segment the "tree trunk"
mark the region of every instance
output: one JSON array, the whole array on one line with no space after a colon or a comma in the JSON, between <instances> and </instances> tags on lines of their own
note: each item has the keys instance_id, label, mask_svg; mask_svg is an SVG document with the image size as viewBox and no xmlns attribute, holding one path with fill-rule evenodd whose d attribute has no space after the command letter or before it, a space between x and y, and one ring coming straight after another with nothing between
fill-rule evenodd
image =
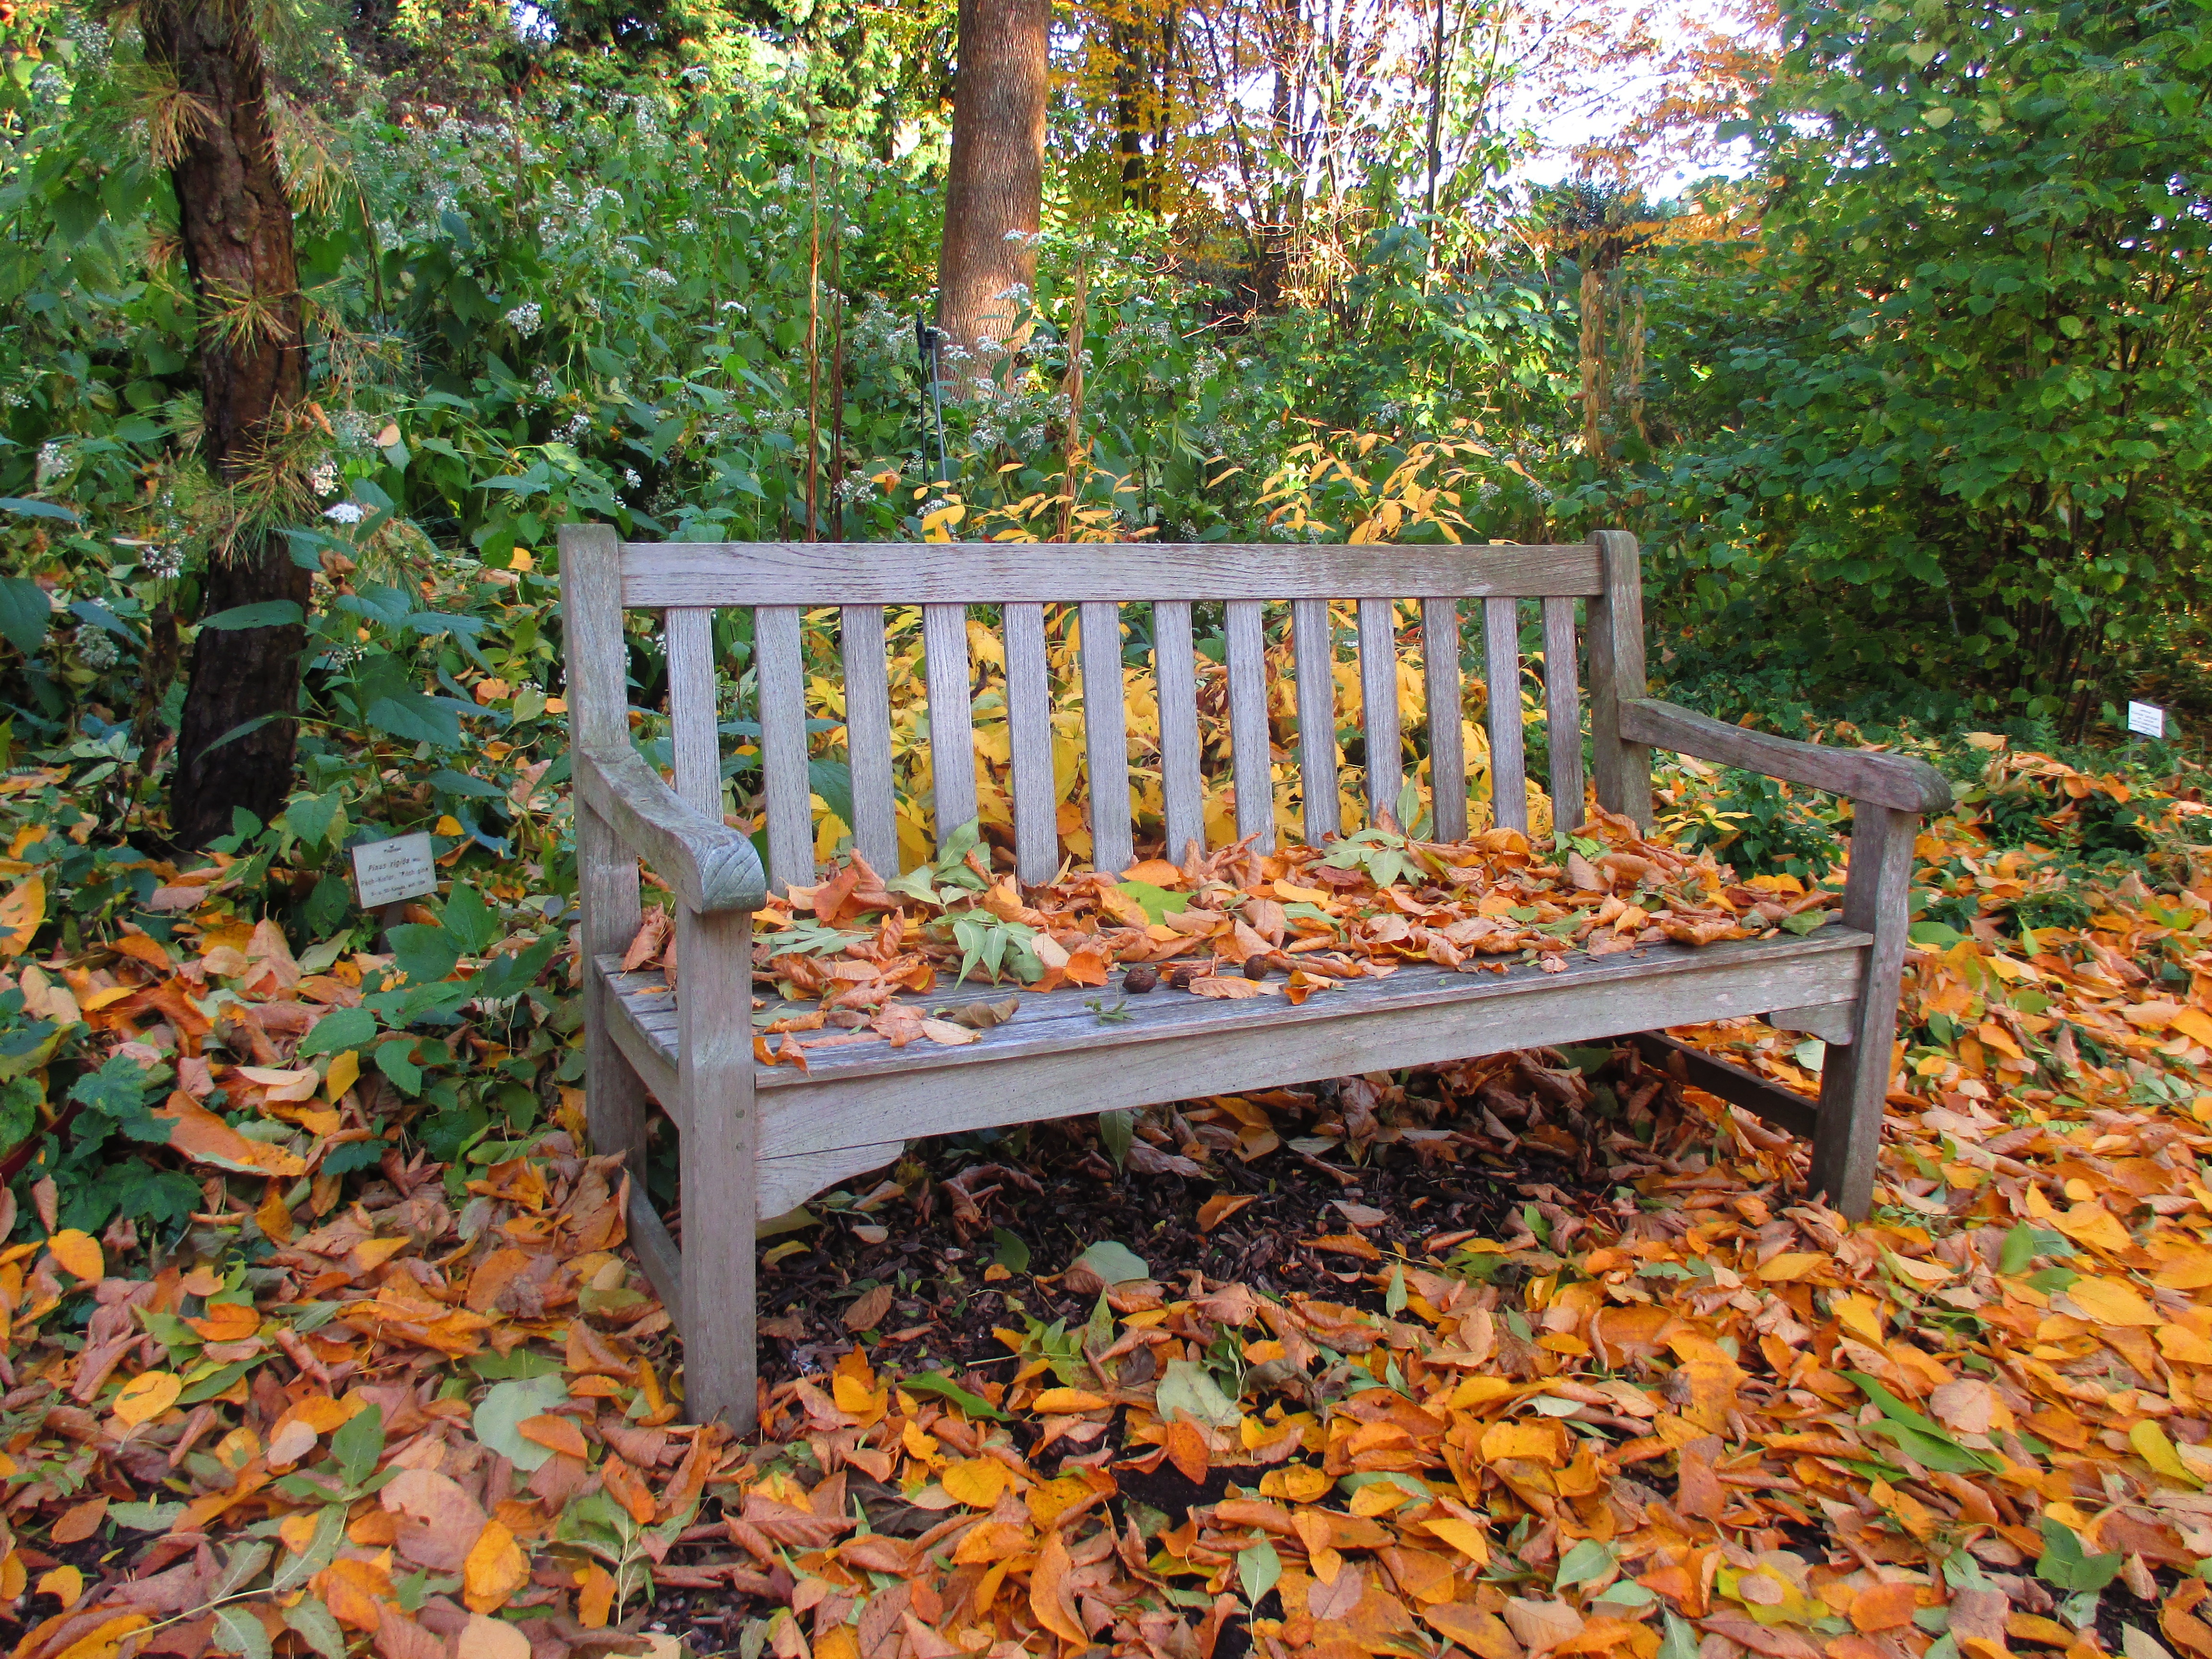
<instances>
[{"instance_id":1,"label":"tree trunk","mask_svg":"<svg viewBox=\"0 0 2212 1659\"><path fill-rule=\"evenodd\" d=\"M246 9L222 0L158 0L141 10L149 66L191 100L179 131L172 172L186 262L198 298L206 458L217 480L267 497L277 469L288 465L283 440L304 387L303 322L290 206L278 167L267 101L261 46ZM172 790L172 829L179 842L194 846L233 831L233 808L244 807L265 823L281 808L291 788L304 627L299 624L200 633L194 648ZM203 615L264 601L292 600L305 615L312 578L255 514L231 545L213 556L203 586ZM232 730L265 719L249 734L216 746Z\"/></svg>"},{"instance_id":2,"label":"tree trunk","mask_svg":"<svg viewBox=\"0 0 2212 1659\"><path fill-rule=\"evenodd\" d=\"M1041 222L1047 85L1048 5L1046 0L960 0L952 136L940 263L938 322L948 343L974 355L987 343L1008 343L1018 307L1005 295L1012 289L1033 287L1036 264L1035 237ZM990 365L972 355L956 361L951 380L966 383Z\"/></svg>"}]
</instances>

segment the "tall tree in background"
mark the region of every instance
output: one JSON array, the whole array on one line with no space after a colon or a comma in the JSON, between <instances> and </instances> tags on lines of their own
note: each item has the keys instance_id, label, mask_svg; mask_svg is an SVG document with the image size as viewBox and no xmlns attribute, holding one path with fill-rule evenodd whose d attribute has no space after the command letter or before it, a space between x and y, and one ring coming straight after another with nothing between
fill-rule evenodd
<instances>
[{"instance_id":1,"label":"tall tree in background","mask_svg":"<svg viewBox=\"0 0 2212 1659\"><path fill-rule=\"evenodd\" d=\"M982 343L1003 341L1010 331L1016 307L1002 297L1011 288L1033 286L1036 264L1035 237L1041 223L1048 70L1048 0L960 0L953 123L939 282L939 325L950 343L973 353Z\"/></svg>"},{"instance_id":2,"label":"tall tree in background","mask_svg":"<svg viewBox=\"0 0 2212 1659\"><path fill-rule=\"evenodd\" d=\"M156 162L171 168L184 253L199 307L198 350L204 417L202 441L210 471L233 495L233 533L211 555L203 586L203 615L283 600L297 606L296 618L266 626L202 630L194 650L172 793L172 830L181 842L196 845L231 831L234 806L267 821L287 799L293 775L296 711L311 574L295 564L273 522L302 493L285 454L304 381L303 319L290 204L280 172L269 106L261 37L246 0L155 0L141 11L152 90L149 128Z\"/></svg>"}]
</instances>

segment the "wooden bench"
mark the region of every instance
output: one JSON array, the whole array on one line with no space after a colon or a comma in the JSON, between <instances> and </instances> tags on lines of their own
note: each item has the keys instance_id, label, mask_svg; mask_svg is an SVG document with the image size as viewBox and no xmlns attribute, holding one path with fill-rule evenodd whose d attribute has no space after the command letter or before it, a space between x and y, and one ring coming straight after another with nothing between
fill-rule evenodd
<instances>
[{"instance_id":1,"label":"wooden bench","mask_svg":"<svg viewBox=\"0 0 2212 1659\"><path fill-rule=\"evenodd\" d=\"M1700 1055L1696 1081L1813 1143L1811 1187L1850 1214L1869 1207L1892 1054L1917 818L1950 804L1942 775L1911 758L1817 745L1740 728L1646 696L1638 550L1626 532L1570 545L1419 546L624 544L605 526L568 526L559 533L586 998L588 1121L597 1151L632 1153L632 1239L685 1337L688 1412L748 1427L756 1417L754 1226L837 1181L888 1164L912 1138L1758 1014L1829 1042L1818 1105ZM1304 836L1310 843L1340 831L1330 601L1355 600L1369 811L1395 805L1403 780L1394 599L1419 599L1434 839L1466 837L1469 790L1462 724L1462 602L1484 642L1495 822L1525 830L1519 601L1540 602L1550 730L1580 732L1577 607L1589 665L1589 758L1598 804L1650 826L1654 745L1852 798L1852 854L1841 923L1796 936L1568 958L1566 971L1466 975L1416 965L1303 1003L1159 995L1131 1000L1126 1021L1101 1023L1077 989L1026 998L1019 1017L960 1047L866 1043L817 1050L808 1069L755 1066L751 919L771 886L815 880L802 613L838 606L854 846L886 875L898 868L884 607L921 605L938 833L977 816L969 629L971 606L989 607L1004 646L1016 872L1028 884L1049 880L1062 860L1051 757L1046 605L1077 604L1089 776L1128 778L1121 606L1150 608L1165 844L1176 855L1205 831L1192 606L1221 604L1237 831L1273 847L1277 805L1266 699L1263 602L1289 602L1296 696ZM745 835L726 826L712 617L726 606L751 607L769 870ZM632 747L624 611L664 613L674 787ZM621 966L641 919L641 859L675 894L678 988ZM680 1256L641 1180L648 1096L678 1128L684 1242ZM1094 867L1117 872L1133 860L1129 793L1116 787L1088 798ZM1549 743L1551 798L1573 823L1585 799L1582 744ZM932 994L933 1006L1004 992L965 985Z\"/></svg>"}]
</instances>

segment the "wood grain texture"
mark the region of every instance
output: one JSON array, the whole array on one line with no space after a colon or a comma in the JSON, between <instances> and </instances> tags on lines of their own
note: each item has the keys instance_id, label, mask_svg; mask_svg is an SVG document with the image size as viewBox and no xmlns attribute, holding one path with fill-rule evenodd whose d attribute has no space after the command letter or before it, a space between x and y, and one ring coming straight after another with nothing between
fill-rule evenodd
<instances>
[{"instance_id":1,"label":"wood grain texture","mask_svg":"<svg viewBox=\"0 0 2212 1659\"><path fill-rule=\"evenodd\" d=\"M937 847L978 815L972 720L971 678L964 604L929 604L923 607L924 648L933 783L933 833Z\"/></svg>"},{"instance_id":2,"label":"wood grain texture","mask_svg":"<svg viewBox=\"0 0 2212 1659\"><path fill-rule=\"evenodd\" d=\"M1457 601L1449 598L1422 600L1423 654L1426 712L1429 730L1432 835L1439 842L1457 842L1467 838L1468 820L1461 657L1462 636Z\"/></svg>"},{"instance_id":3,"label":"wood grain texture","mask_svg":"<svg viewBox=\"0 0 2212 1659\"><path fill-rule=\"evenodd\" d=\"M779 1157L880 1141L889 1124L910 1136L1036 1119L1061 1110L1096 1110L1095 1094L1127 1073L1151 1078L1157 1094L1126 1097L1138 1104L1243 1087L1206 1070L1205 1056L1220 1057L1232 1037L1285 1054L1273 1082L1426 1061L1369 1058L1365 1033L1411 1011L1431 1011L1417 1027L1437 1061L1492 1051L1478 1032L1496 1031L1495 1046L1515 1048L1847 1000L1857 996L1867 936L1832 925L1808 938L1728 942L1698 950L1667 945L1594 960L1577 952L1556 975L1517 964L1501 975L1410 965L1386 979L1354 981L1292 1008L1279 996L1225 1003L1170 992L1127 1000L1127 1022L1101 1024L1079 989L1024 997L1015 1018L961 1048L874 1043L811 1050L808 1072L778 1065L756 1073L764 1109L763 1155ZM656 973L623 974L611 955L595 963L636 1030L635 1042L672 1060L681 1038L663 983ZM932 1078L963 1072L968 1080L942 1091L946 1101L1016 1088L1016 1097L948 1107L951 1119L923 1111L920 1103ZM1044 1074L992 1069L1010 1062L1069 1062L1051 1094L1027 1095L1011 1080ZM1006 987L963 986L931 994L933 1007L1004 998ZM1556 1026L1522 1022L1541 1009L1571 1012ZM850 1119L836 1119L846 1101L858 1103ZM969 1109L997 1115L969 1120Z\"/></svg>"},{"instance_id":4,"label":"wood grain texture","mask_svg":"<svg viewBox=\"0 0 2212 1659\"><path fill-rule=\"evenodd\" d=\"M1678 1079L1716 1095L1789 1133L1809 1137L1814 1131L1817 1115L1814 1103L1754 1073L1656 1031L1636 1033L1632 1040L1651 1062L1675 1076Z\"/></svg>"},{"instance_id":5,"label":"wood grain texture","mask_svg":"<svg viewBox=\"0 0 2212 1659\"><path fill-rule=\"evenodd\" d=\"M848 605L841 611L841 653L846 704L846 732L855 821L852 825L854 847L886 878L898 872L898 856L884 612L881 605Z\"/></svg>"},{"instance_id":6,"label":"wood grain texture","mask_svg":"<svg viewBox=\"0 0 2212 1659\"><path fill-rule=\"evenodd\" d=\"M1088 773L1088 805L1092 838L1091 867L1102 872L1117 875L1133 862L1128 758L1121 620L1117 604L1085 601L1079 607L1079 650Z\"/></svg>"},{"instance_id":7,"label":"wood grain texture","mask_svg":"<svg viewBox=\"0 0 2212 1659\"><path fill-rule=\"evenodd\" d=\"M1850 1044L1856 1038L1855 1009L1850 1005L1839 1004L1808 1008L1774 1009L1764 1016L1766 1023L1778 1030L1795 1031L1819 1037L1826 1044L1840 1046Z\"/></svg>"},{"instance_id":8,"label":"wood grain texture","mask_svg":"<svg viewBox=\"0 0 2212 1659\"><path fill-rule=\"evenodd\" d=\"M1272 749L1267 705L1266 666L1262 603L1256 600L1231 600L1224 606L1224 643L1237 833L1240 839L1255 836L1255 845L1263 851L1273 851L1276 844Z\"/></svg>"},{"instance_id":9,"label":"wood grain texture","mask_svg":"<svg viewBox=\"0 0 2212 1659\"><path fill-rule=\"evenodd\" d=\"M916 1042L900 1049L878 1041L811 1050L806 1069L773 1066L758 1072L763 1096L811 1090L836 1079L896 1078L996 1058L1069 1048L1085 1052L1182 1039L1235 1025L1267 1033L1382 1009L1469 1005L1537 995L1557 987L1601 987L1636 1011L1646 986L1721 972L1717 1018L1850 1001L1858 995L1858 968L1872 942L1865 934L1832 924L1808 937L1729 941L1696 950L1685 945L1659 945L1601 958L1569 952L1560 974L1516 963L1502 973L1459 973L1415 963L1379 980L1352 980L1293 1007L1280 994L1225 1003L1170 991L1127 1000L1125 1019L1103 1025L1084 988L1023 996L1016 1017L958 1048ZM678 1039L675 1007L657 970L623 974L618 956L602 956L597 963L649 1042L672 1063ZM945 1009L1007 998L1006 984L957 984L929 993L929 1007ZM768 1018L804 1012L815 1005L769 1005ZM764 1150L776 1156L804 1149L778 1141Z\"/></svg>"},{"instance_id":10,"label":"wood grain texture","mask_svg":"<svg viewBox=\"0 0 2212 1659\"><path fill-rule=\"evenodd\" d=\"M688 1332L688 1319L683 1292L683 1263L681 1255L662 1217L653 1206L643 1179L632 1174L627 1212L630 1243L658 1297L681 1333Z\"/></svg>"},{"instance_id":11,"label":"wood grain texture","mask_svg":"<svg viewBox=\"0 0 2212 1659\"><path fill-rule=\"evenodd\" d=\"M1666 702L1643 697L1621 703L1622 735L1637 741L1902 811L1931 813L1949 810L1953 792L1946 777L1931 765L1910 757L1814 744L1729 724Z\"/></svg>"},{"instance_id":12,"label":"wood grain texture","mask_svg":"<svg viewBox=\"0 0 2212 1659\"><path fill-rule=\"evenodd\" d=\"M686 1340L686 1412L695 1422L724 1421L742 1437L757 1421L754 1237L761 1128L753 1081L750 915L706 915L685 908L678 912L677 944L680 965L678 1091L686 1108L680 1147L679 1184L685 1215L682 1300Z\"/></svg>"},{"instance_id":13,"label":"wood grain texture","mask_svg":"<svg viewBox=\"0 0 2212 1659\"><path fill-rule=\"evenodd\" d=\"M1303 836L1308 845L1318 846L1325 836L1341 832L1338 780L1339 757L1335 729L1333 628L1326 599L1302 599L1292 601L1293 667L1299 732L1297 757L1303 806Z\"/></svg>"},{"instance_id":14,"label":"wood grain texture","mask_svg":"<svg viewBox=\"0 0 2212 1659\"><path fill-rule=\"evenodd\" d=\"M1060 861L1048 670L1043 606L1036 604L1011 604L1003 608L1006 683L1018 880L1035 886L1052 880Z\"/></svg>"},{"instance_id":15,"label":"wood grain texture","mask_svg":"<svg viewBox=\"0 0 2212 1659\"><path fill-rule=\"evenodd\" d=\"M629 866L628 877L609 876L611 893L626 879L629 891L635 891L635 860L644 857L687 906L709 911L757 908L765 899L764 879L750 839L684 802L625 740L611 750L586 744L572 750L577 799L605 822ZM634 902L609 923L625 945L639 923Z\"/></svg>"},{"instance_id":16,"label":"wood grain texture","mask_svg":"<svg viewBox=\"0 0 2212 1659\"><path fill-rule=\"evenodd\" d=\"M1022 544L630 544L623 547L623 602L635 609L682 605L1072 602L1150 603L1161 599L1220 600L1253 596L1275 599L1595 595L1601 590L1601 562L1595 544L1393 546L1383 558L1370 546L1134 543L1054 546L1048 554Z\"/></svg>"},{"instance_id":17,"label":"wood grain texture","mask_svg":"<svg viewBox=\"0 0 2212 1659\"><path fill-rule=\"evenodd\" d=\"M610 526L570 525L558 531L566 687L569 706L571 759L580 795L583 793L584 750L593 743L629 750L627 656L622 632L621 543ZM605 813L580 798L575 808L581 943L585 952L621 951L636 932L641 915L638 862ZM586 998L586 1110L593 1152L622 1155L641 1177L647 1129L643 1085L609 1035L610 998L605 988L587 986ZM659 781L640 760L637 767Z\"/></svg>"},{"instance_id":18,"label":"wood grain texture","mask_svg":"<svg viewBox=\"0 0 2212 1659\"><path fill-rule=\"evenodd\" d=\"M1570 830L1580 825L1585 817L1582 726L1574 600L1552 597L1542 601L1549 775L1555 830Z\"/></svg>"},{"instance_id":19,"label":"wood grain texture","mask_svg":"<svg viewBox=\"0 0 2212 1659\"><path fill-rule=\"evenodd\" d=\"M1851 1043L1829 1048L1824 1062L1817 1127L1808 1187L1848 1216L1863 1218L1870 1206L1887 1098L1892 1080L1899 987L1909 927L1911 881L1918 816L1861 800L1855 806L1842 925L1872 937L1864 961Z\"/></svg>"},{"instance_id":20,"label":"wood grain texture","mask_svg":"<svg viewBox=\"0 0 2212 1659\"><path fill-rule=\"evenodd\" d=\"M797 1208L815 1194L860 1176L880 1170L901 1158L907 1142L896 1139L761 1160L757 1204L759 1222L765 1223Z\"/></svg>"},{"instance_id":21,"label":"wood grain texture","mask_svg":"<svg viewBox=\"0 0 2212 1659\"><path fill-rule=\"evenodd\" d=\"M669 678L669 702L675 787L679 796L705 816L718 822L722 817L720 756L711 611L689 608L669 611L665 621Z\"/></svg>"},{"instance_id":22,"label":"wood grain texture","mask_svg":"<svg viewBox=\"0 0 2212 1659\"><path fill-rule=\"evenodd\" d=\"M1190 602L1163 599L1152 605L1155 675L1159 714L1165 856L1180 864L1191 841L1205 848L1204 793Z\"/></svg>"},{"instance_id":23,"label":"wood grain texture","mask_svg":"<svg viewBox=\"0 0 2212 1659\"><path fill-rule=\"evenodd\" d=\"M816 872L805 693L805 679L799 609L788 606L759 606L755 614L755 644L769 875L773 890L780 892L792 884L811 885Z\"/></svg>"},{"instance_id":24,"label":"wood grain texture","mask_svg":"<svg viewBox=\"0 0 2212 1659\"><path fill-rule=\"evenodd\" d=\"M1524 739L1519 690L1518 609L1516 602L1507 598L1484 600L1487 734L1490 744L1493 825L1525 833L1528 830Z\"/></svg>"},{"instance_id":25,"label":"wood grain texture","mask_svg":"<svg viewBox=\"0 0 2212 1659\"><path fill-rule=\"evenodd\" d=\"M1640 560L1635 538L1620 531L1601 531L1595 537L1604 569L1601 591L1588 605L1588 620L1593 775L1599 806L1631 817L1648 834L1653 823L1649 747L1624 735L1620 724L1622 704L1645 696L1646 684Z\"/></svg>"},{"instance_id":26,"label":"wood grain texture","mask_svg":"<svg viewBox=\"0 0 2212 1659\"><path fill-rule=\"evenodd\" d=\"M1362 693L1362 721L1367 781L1367 823L1372 827L1387 813L1394 817L1403 781L1401 740L1398 703L1395 601L1362 599L1358 605L1357 637Z\"/></svg>"}]
</instances>

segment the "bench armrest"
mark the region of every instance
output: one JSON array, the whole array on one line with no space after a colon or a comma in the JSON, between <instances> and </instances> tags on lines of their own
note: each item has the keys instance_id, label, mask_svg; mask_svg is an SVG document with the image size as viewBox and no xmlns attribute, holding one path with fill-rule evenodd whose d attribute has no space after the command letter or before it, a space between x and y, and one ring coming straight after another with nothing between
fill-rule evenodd
<instances>
[{"instance_id":1,"label":"bench armrest","mask_svg":"<svg viewBox=\"0 0 2212 1659\"><path fill-rule=\"evenodd\" d=\"M714 820L684 800L626 742L618 744L579 744L575 750L574 778L584 803L605 819L623 846L655 868L688 908L702 913L757 910L765 901L767 886L757 854L749 836Z\"/></svg>"},{"instance_id":2,"label":"bench armrest","mask_svg":"<svg viewBox=\"0 0 2212 1659\"><path fill-rule=\"evenodd\" d=\"M1644 698L1623 701L1620 711L1620 735L1627 741L1653 745L1905 812L1934 815L1953 805L1953 791L1942 773L1924 762L1899 755L1816 744L1729 724L1664 701Z\"/></svg>"}]
</instances>

